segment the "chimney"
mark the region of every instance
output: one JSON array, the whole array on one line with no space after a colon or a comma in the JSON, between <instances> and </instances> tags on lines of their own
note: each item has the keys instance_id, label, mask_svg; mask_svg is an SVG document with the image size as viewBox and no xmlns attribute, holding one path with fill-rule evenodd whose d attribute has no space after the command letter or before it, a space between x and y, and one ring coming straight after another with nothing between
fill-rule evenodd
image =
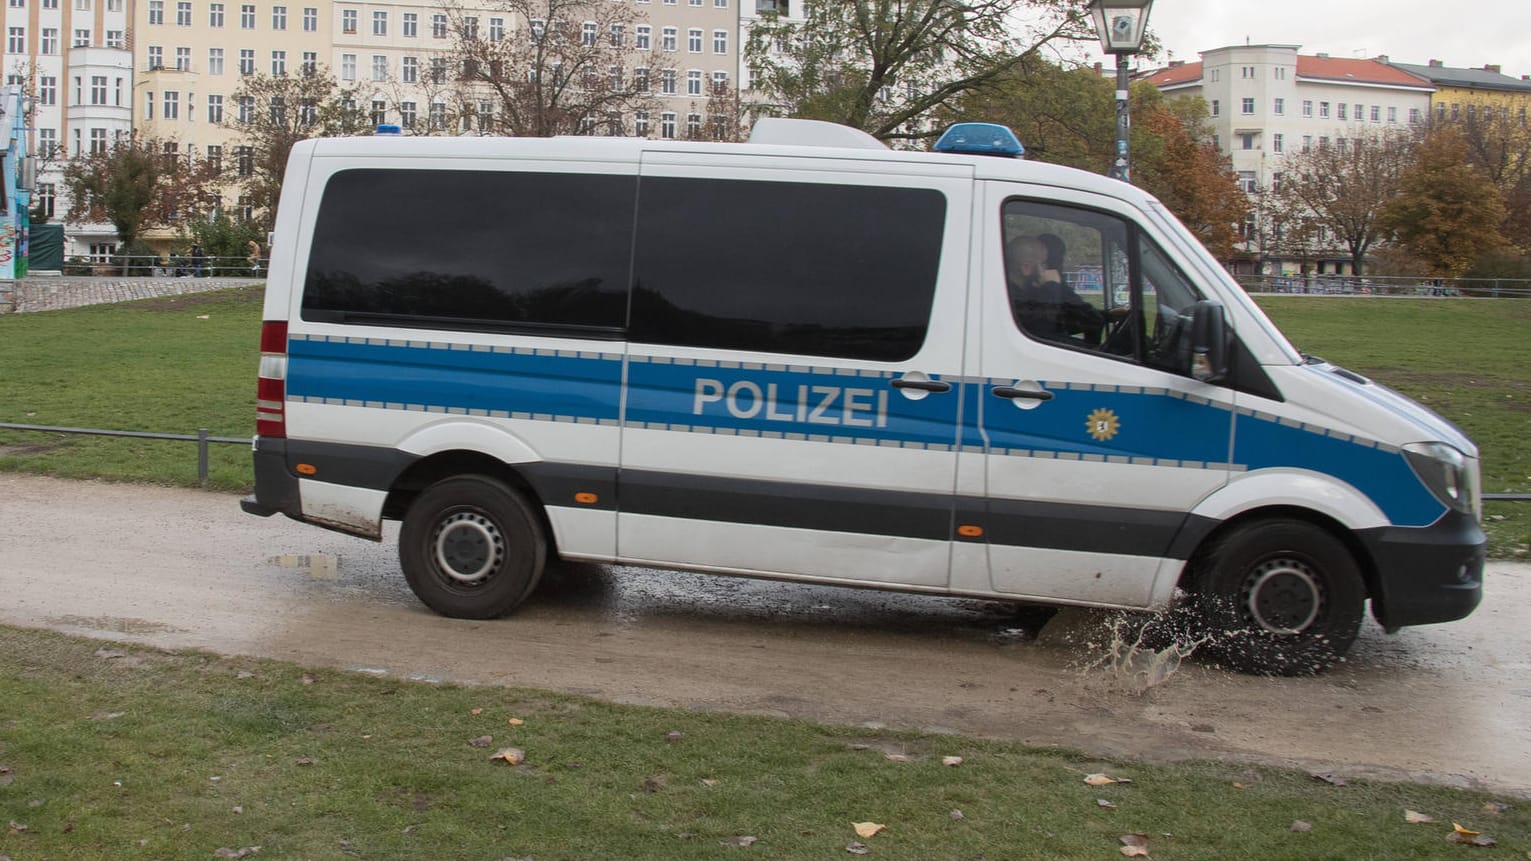
<instances>
[{"instance_id":1,"label":"chimney","mask_svg":"<svg viewBox=\"0 0 1531 861\"><path fill-rule=\"evenodd\" d=\"M1329 54L1327 53L1321 52L1316 54L1317 59L1329 59Z\"/></svg>"},{"instance_id":2,"label":"chimney","mask_svg":"<svg viewBox=\"0 0 1531 861\"><path fill-rule=\"evenodd\" d=\"M1186 62L1182 60L1170 60L1168 67L1172 69L1182 67Z\"/></svg>"},{"instance_id":3,"label":"chimney","mask_svg":"<svg viewBox=\"0 0 1531 861\"><path fill-rule=\"evenodd\" d=\"M1428 62L1428 66L1432 68L1443 68L1443 61L1435 59L1430 59Z\"/></svg>"},{"instance_id":4,"label":"chimney","mask_svg":"<svg viewBox=\"0 0 1531 861\"><path fill-rule=\"evenodd\" d=\"M1389 55L1383 54L1379 55L1375 58L1375 61L1384 64L1389 64L1390 60Z\"/></svg>"},{"instance_id":5,"label":"chimney","mask_svg":"<svg viewBox=\"0 0 1531 861\"><path fill-rule=\"evenodd\" d=\"M1094 72L1098 75L1103 74L1103 66L1102 62L1094 62Z\"/></svg>"},{"instance_id":6,"label":"chimney","mask_svg":"<svg viewBox=\"0 0 1531 861\"><path fill-rule=\"evenodd\" d=\"M1501 73L1501 66L1496 64L1485 64L1483 70L1490 73L1497 74Z\"/></svg>"}]
</instances>

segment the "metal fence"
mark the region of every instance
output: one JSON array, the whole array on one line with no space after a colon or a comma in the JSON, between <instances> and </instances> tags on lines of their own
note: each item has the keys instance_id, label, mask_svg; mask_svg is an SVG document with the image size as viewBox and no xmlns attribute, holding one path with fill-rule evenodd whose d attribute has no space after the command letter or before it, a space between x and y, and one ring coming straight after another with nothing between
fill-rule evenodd
<instances>
[{"instance_id":1,"label":"metal fence","mask_svg":"<svg viewBox=\"0 0 1531 861\"><path fill-rule=\"evenodd\" d=\"M208 453L210 444L239 444L250 446L254 440L249 437L235 437L211 436L208 429L202 428L194 435L128 431L5 423L0 423L0 429L105 436L194 442L198 443L198 481L204 487L209 481Z\"/></svg>"},{"instance_id":2,"label":"metal fence","mask_svg":"<svg viewBox=\"0 0 1531 861\"><path fill-rule=\"evenodd\" d=\"M61 272L67 276L200 277L265 277L269 258L259 258L252 263L247 257L223 257L205 256L198 258L177 254L165 256L144 255L132 256L115 256L109 259L75 257L64 261Z\"/></svg>"},{"instance_id":3,"label":"metal fence","mask_svg":"<svg viewBox=\"0 0 1531 861\"><path fill-rule=\"evenodd\" d=\"M1463 278L1451 279L1423 279L1414 277L1322 275L1272 276L1235 275L1235 279L1250 293L1283 294L1434 297L1531 298L1531 280Z\"/></svg>"}]
</instances>

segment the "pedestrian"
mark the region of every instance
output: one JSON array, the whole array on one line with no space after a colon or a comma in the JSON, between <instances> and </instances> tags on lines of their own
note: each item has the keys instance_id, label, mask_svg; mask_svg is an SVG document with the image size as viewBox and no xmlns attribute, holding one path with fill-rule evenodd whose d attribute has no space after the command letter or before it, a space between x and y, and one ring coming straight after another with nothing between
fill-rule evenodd
<instances>
[{"instance_id":1,"label":"pedestrian","mask_svg":"<svg viewBox=\"0 0 1531 861\"><path fill-rule=\"evenodd\" d=\"M261 245L255 240L251 240L246 244L249 251L247 259L250 264L252 274L258 274L260 269Z\"/></svg>"},{"instance_id":2,"label":"pedestrian","mask_svg":"<svg viewBox=\"0 0 1531 861\"><path fill-rule=\"evenodd\" d=\"M205 260L205 251L199 243L194 243L191 250L194 277L202 277Z\"/></svg>"}]
</instances>

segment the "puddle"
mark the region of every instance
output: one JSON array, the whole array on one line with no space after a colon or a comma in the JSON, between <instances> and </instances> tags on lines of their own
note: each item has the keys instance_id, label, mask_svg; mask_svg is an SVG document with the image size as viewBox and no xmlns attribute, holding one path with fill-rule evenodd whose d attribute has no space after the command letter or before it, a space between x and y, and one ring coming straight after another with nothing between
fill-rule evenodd
<instances>
[{"instance_id":1,"label":"puddle","mask_svg":"<svg viewBox=\"0 0 1531 861\"><path fill-rule=\"evenodd\" d=\"M71 627L136 635L167 633L185 633L185 629L162 623L148 620L124 617L102 616L89 617L72 615L50 617L46 621L51 626Z\"/></svg>"},{"instance_id":2,"label":"puddle","mask_svg":"<svg viewBox=\"0 0 1531 861\"><path fill-rule=\"evenodd\" d=\"M337 556L324 554L303 555L293 554L284 554L272 557L268 560L271 564L282 568L296 570L315 580L335 580L338 576L339 560Z\"/></svg>"}]
</instances>

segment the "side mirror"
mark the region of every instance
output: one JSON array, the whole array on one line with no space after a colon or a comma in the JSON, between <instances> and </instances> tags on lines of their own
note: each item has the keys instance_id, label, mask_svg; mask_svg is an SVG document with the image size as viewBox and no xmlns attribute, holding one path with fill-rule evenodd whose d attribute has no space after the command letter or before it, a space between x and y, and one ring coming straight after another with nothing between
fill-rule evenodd
<instances>
[{"instance_id":1,"label":"side mirror","mask_svg":"<svg viewBox=\"0 0 1531 861\"><path fill-rule=\"evenodd\" d=\"M1229 340L1224 309L1221 303L1209 300L1200 300L1190 308L1190 326L1181 331L1188 342L1180 354L1188 358L1187 366L1182 370L1192 378L1202 382L1219 382L1226 378L1228 371Z\"/></svg>"}]
</instances>

